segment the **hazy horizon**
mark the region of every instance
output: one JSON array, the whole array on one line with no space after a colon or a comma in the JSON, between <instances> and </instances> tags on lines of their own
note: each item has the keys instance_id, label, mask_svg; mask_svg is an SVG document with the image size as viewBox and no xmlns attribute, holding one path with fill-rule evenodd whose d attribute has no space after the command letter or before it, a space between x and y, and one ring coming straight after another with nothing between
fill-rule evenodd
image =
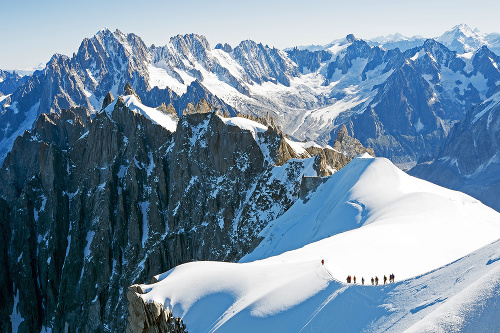
<instances>
[{"instance_id":1,"label":"hazy horizon","mask_svg":"<svg viewBox=\"0 0 500 333\"><path fill-rule=\"evenodd\" d=\"M148 45L165 45L171 37L179 34L196 33L206 36L212 47L222 41L234 46L243 40L249 39L282 49L298 45L325 44L351 33L360 38L366 39L398 33L407 36L421 35L425 37L436 37L458 24L464 23L485 33L500 32L500 23L496 16L500 3L489 0L481 0L476 2L447 0L437 3L427 0L417 2L407 1L382 0L376 3L366 0L355 3L315 0L305 3L294 0L267 1L259 0L248 3L215 0L209 3L198 0L187 2L144 1L139 4L130 0L101 2L90 0L84 3L73 3L57 0L47 3L31 0L6 3L2 5L4 16L0 24L3 32L0 56L0 69L19 69L47 62L54 53L70 55L77 51L82 39L91 37L105 26L111 30L119 29L125 33L135 33Z\"/></svg>"}]
</instances>

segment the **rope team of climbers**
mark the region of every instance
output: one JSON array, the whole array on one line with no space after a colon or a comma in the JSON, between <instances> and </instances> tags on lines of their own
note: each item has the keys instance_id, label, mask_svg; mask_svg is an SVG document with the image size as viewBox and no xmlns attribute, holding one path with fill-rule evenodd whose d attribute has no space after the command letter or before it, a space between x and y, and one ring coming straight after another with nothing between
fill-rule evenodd
<instances>
[{"instance_id":1,"label":"rope team of climbers","mask_svg":"<svg viewBox=\"0 0 500 333\"><path fill-rule=\"evenodd\" d=\"M355 275L351 277L351 275L348 275L346 280L349 285L352 281L355 285L356 283L356 277ZM375 278L371 277L371 285L377 285L379 284L379 280L378 276L375 276ZM394 275L392 272L389 276L389 283L394 283L395 279ZM387 284L387 280L388 280L386 275L385 274L383 278L384 284L384 285ZM361 279L361 284L363 285L365 284L365 280L363 276ZM324 265L324 259L322 259L321 262L322 265Z\"/></svg>"},{"instance_id":2,"label":"rope team of climbers","mask_svg":"<svg viewBox=\"0 0 500 333\"><path fill-rule=\"evenodd\" d=\"M348 275L346 280L348 284L352 282L355 284L356 284L356 276L351 277L351 275ZM376 275L375 278L371 277L371 285L378 285L379 283L379 279ZM391 273L389 276L389 283L394 283L394 274ZM384 284L384 285L387 284L387 280L388 280L386 275L385 274L383 278ZM362 277L361 282L363 286L365 281L364 278L364 277Z\"/></svg>"}]
</instances>

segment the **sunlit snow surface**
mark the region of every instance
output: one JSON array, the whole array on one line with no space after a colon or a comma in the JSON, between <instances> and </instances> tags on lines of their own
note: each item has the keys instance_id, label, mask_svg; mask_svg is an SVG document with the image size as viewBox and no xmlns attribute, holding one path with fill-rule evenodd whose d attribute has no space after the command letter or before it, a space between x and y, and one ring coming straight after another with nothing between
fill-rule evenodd
<instances>
[{"instance_id":1,"label":"sunlit snow surface","mask_svg":"<svg viewBox=\"0 0 500 333\"><path fill-rule=\"evenodd\" d=\"M161 126L171 132L176 132L177 122L169 115L159 110L154 108L148 107L139 102L134 95L121 96L124 101L124 105L134 112L140 113L157 124ZM109 114L112 112L116 103L113 103L106 107L105 111Z\"/></svg>"},{"instance_id":2,"label":"sunlit snow surface","mask_svg":"<svg viewBox=\"0 0 500 333\"><path fill-rule=\"evenodd\" d=\"M375 331L459 331L486 316L495 316L490 307L484 311L484 302L498 303L500 284L500 244L487 245L500 238L500 215L469 196L434 185L407 175L382 158L363 158L358 158L332 176L303 202L299 200L281 217L271 223L262 233L264 239L257 249L242 259L241 263L198 262L181 265L159 276L160 283L142 286L148 292L142 296L146 300L155 300L172 309L175 316L182 317L190 332L256 332L340 331L344 332ZM407 280L386 286L356 286L344 284L346 274L357 275L359 284L362 276L367 281L376 274L380 278L394 272L397 281Z\"/></svg>"}]
</instances>

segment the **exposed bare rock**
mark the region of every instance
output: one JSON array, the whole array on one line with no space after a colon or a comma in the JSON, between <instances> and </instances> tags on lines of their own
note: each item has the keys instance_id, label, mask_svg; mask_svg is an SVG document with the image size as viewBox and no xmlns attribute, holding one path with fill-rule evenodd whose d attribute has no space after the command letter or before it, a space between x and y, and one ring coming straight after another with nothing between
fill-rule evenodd
<instances>
[{"instance_id":1,"label":"exposed bare rock","mask_svg":"<svg viewBox=\"0 0 500 333\"><path fill-rule=\"evenodd\" d=\"M145 302L139 295L144 293L139 285L133 285L128 288L127 297L129 304L129 316L127 320L127 324L126 333L183 333L187 332L186 327L181 318L174 318L169 308L164 309L162 304L155 302Z\"/></svg>"},{"instance_id":2,"label":"exposed bare rock","mask_svg":"<svg viewBox=\"0 0 500 333\"><path fill-rule=\"evenodd\" d=\"M104 109L109 105L115 100L113 94L110 92L108 92L105 97L103 101L102 108L103 109Z\"/></svg>"},{"instance_id":3,"label":"exposed bare rock","mask_svg":"<svg viewBox=\"0 0 500 333\"><path fill-rule=\"evenodd\" d=\"M204 99L206 98L202 98L199 103L195 106L191 103L188 103L187 108L183 111L183 115L189 114L200 113L206 113L210 112L215 109Z\"/></svg>"},{"instance_id":4,"label":"exposed bare rock","mask_svg":"<svg viewBox=\"0 0 500 333\"><path fill-rule=\"evenodd\" d=\"M178 116L176 111L173 105L171 104L168 105L168 106L163 102L157 109L171 116L175 119L178 119Z\"/></svg>"},{"instance_id":5,"label":"exposed bare rock","mask_svg":"<svg viewBox=\"0 0 500 333\"><path fill-rule=\"evenodd\" d=\"M195 111L197 113L207 113L212 111L213 109L213 108L203 97L197 105L196 104Z\"/></svg>"},{"instance_id":6,"label":"exposed bare rock","mask_svg":"<svg viewBox=\"0 0 500 333\"><path fill-rule=\"evenodd\" d=\"M130 95L134 95L141 104L142 102L140 98L136 93L132 87L129 82L127 82L124 88L124 95L126 96Z\"/></svg>"},{"instance_id":7,"label":"exposed bare rock","mask_svg":"<svg viewBox=\"0 0 500 333\"><path fill-rule=\"evenodd\" d=\"M317 177L322 177L329 176L333 174L334 170L332 167L328 167L326 156L323 150L319 153L315 156L314 165L314 169L317 173Z\"/></svg>"},{"instance_id":8,"label":"exposed bare rock","mask_svg":"<svg viewBox=\"0 0 500 333\"><path fill-rule=\"evenodd\" d=\"M359 140L350 136L349 135L346 125L342 125L337 134L337 138L335 141L333 148L349 157L353 158L360 154L365 153L365 152L371 155L371 156L375 156L373 149L364 147Z\"/></svg>"},{"instance_id":9,"label":"exposed bare rock","mask_svg":"<svg viewBox=\"0 0 500 333\"><path fill-rule=\"evenodd\" d=\"M308 194L317 189L319 185L326 181L326 178L314 177L306 177L304 176L301 181L300 188L299 198L305 200Z\"/></svg>"}]
</instances>

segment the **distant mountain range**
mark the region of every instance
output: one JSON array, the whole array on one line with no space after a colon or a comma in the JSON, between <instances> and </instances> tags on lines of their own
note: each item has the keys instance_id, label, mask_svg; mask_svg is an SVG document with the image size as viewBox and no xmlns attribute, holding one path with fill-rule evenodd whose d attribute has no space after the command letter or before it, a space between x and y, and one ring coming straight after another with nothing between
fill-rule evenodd
<instances>
[{"instance_id":1,"label":"distant mountain range","mask_svg":"<svg viewBox=\"0 0 500 333\"><path fill-rule=\"evenodd\" d=\"M31 127L38 114L82 105L92 113L99 111L107 93L117 94L119 89L129 82L147 106L156 107L163 103L172 104L180 116L190 100L198 100L203 97L216 107L231 114L241 113L259 116L272 115L287 134L299 140L306 139L332 145L339 125L346 124L351 134L359 137L363 144L374 149L377 155L388 157L397 164L406 168L413 166L420 157L435 154L453 124L462 118L469 109L490 97L499 83L498 57L486 45L471 53L459 54L434 40L428 38L422 45L403 51L374 46L351 35L318 51L293 49L286 52L247 40L234 47L222 43L212 48L203 36L193 34L173 37L167 45L147 47L137 35L104 29L89 39L85 39L73 57L55 54L43 70L17 80L15 92L5 90L0 117L0 161L4 158L18 135ZM454 30L465 30L462 25Z\"/></svg>"},{"instance_id":2,"label":"distant mountain range","mask_svg":"<svg viewBox=\"0 0 500 333\"><path fill-rule=\"evenodd\" d=\"M486 46L498 55L500 52L500 33L482 33L477 29L472 29L465 24L459 24L437 37L424 37L419 35L415 36L405 36L399 33L391 34L384 36L380 36L365 40L369 45L382 47L389 50L399 48L402 52L415 47L422 46L426 39L432 38L446 46L451 50L461 54L475 51L482 46ZM338 44L342 40L336 40L331 43L324 45L317 45L299 46L298 48L302 50L318 51L328 49L334 44ZM289 51L293 48L284 49Z\"/></svg>"},{"instance_id":3,"label":"distant mountain range","mask_svg":"<svg viewBox=\"0 0 500 333\"><path fill-rule=\"evenodd\" d=\"M346 125L348 132L380 156L385 156L404 169L409 169L421 161L430 161L440 155L451 129L471 111L486 108L500 87L499 57L490 48L497 49L498 34L483 34L462 24L455 27L438 38L423 40L421 45L398 49L385 49L388 43L416 43L421 37L407 38L397 34L366 42L351 35L324 46L309 49L295 48L284 51L247 40L234 47L227 44L219 44L212 48L203 36L193 34L175 36L164 46L146 46L138 36L105 29L81 43L79 50L71 58L56 53L43 69L26 76L0 70L0 162L6 157L17 137L31 128L40 113L57 112L70 107L84 106L91 115L101 110L107 93L117 95L126 82L130 82L144 104L150 107L171 105L179 117L189 105L203 98L216 108L230 115L240 113L261 116L270 114L289 136L299 140L313 140L321 144L332 144L341 125ZM489 191L473 191L484 186L475 184L461 190L480 197ZM443 180L440 184L453 186ZM488 152L481 160L492 155Z\"/></svg>"}]
</instances>

